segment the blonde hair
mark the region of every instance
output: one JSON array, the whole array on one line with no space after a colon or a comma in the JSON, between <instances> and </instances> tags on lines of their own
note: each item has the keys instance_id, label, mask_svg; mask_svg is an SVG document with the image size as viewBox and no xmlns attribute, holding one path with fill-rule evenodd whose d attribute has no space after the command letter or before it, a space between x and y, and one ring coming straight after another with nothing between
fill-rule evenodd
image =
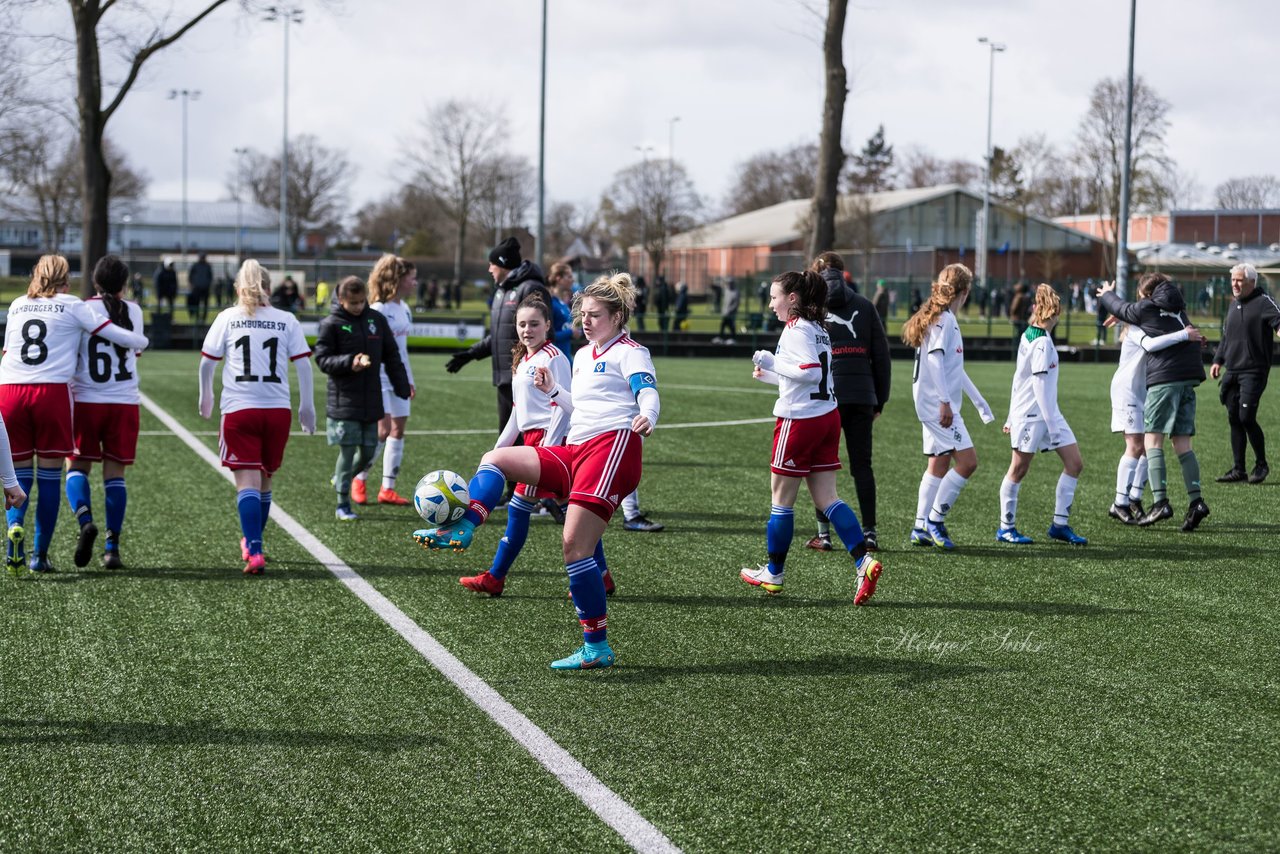
<instances>
[{"instance_id":1,"label":"blonde hair","mask_svg":"<svg viewBox=\"0 0 1280 854\"><path fill-rule=\"evenodd\" d=\"M38 261L33 271L26 296L31 299L44 297L52 297L57 293L59 288L69 286L69 264L66 258L60 255L44 255Z\"/></svg>"},{"instance_id":2,"label":"blonde hair","mask_svg":"<svg viewBox=\"0 0 1280 854\"><path fill-rule=\"evenodd\" d=\"M619 326L625 326L635 308L635 292L630 275L624 272L615 271L610 274L602 275L580 292L574 299L572 310L575 325L581 325L582 303L585 298L592 298L607 306L610 316L620 312L622 316Z\"/></svg>"},{"instance_id":3,"label":"blonde hair","mask_svg":"<svg viewBox=\"0 0 1280 854\"><path fill-rule=\"evenodd\" d=\"M417 269L414 265L402 258L392 254L383 254L374 266L369 277L368 286L374 301L384 303L391 301L397 294L400 281L407 275Z\"/></svg>"},{"instance_id":4,"label":"blonde hair","mask_svg":"<svg viewBox=\"0 0 1280 854\"><path fill-rule=\"evenodd\" d=\"M953 301L969 291L972 281L972 272L963 264L955 263L944 267L933 284L929 299L904 325L901 337L904 342L913 347L921 347L929 327L941 313L948 308Z\"/></svg>"},{"instance_id":5,"label":"blonde hair","mask_svg":"<svg viewBox=\"0 0 1280 854\"><path fill-rule=\"evenodd\" d=\"M256 259L247 259L243 263L236 277L235 286L238 304L250 317L256 313L257 308L268 303L268 295L270 287L270 276Z\"/></svg>"},{"instance_id":6,"label":"blonde hair","mask_svg":"<svg viewBox=\"0 0 1280 854\"><path fill-rule=\"evenodd\" d=\"M1061 301L1060 297L1051 285L1043 283L1037 286L1034 297L1034 303L1030 320L1031 325L1044 328L1061 312Z\"/></svg>"}]
</instances>

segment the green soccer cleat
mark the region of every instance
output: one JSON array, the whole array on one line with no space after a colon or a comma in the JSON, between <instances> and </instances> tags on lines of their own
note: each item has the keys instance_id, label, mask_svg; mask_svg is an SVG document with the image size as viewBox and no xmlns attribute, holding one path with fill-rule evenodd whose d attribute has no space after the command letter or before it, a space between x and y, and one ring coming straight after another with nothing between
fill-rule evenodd
<instances>
[{"instance_id":1,"label":"green soccer cleat","mask_svg":"<svg viewBox=\"0 0 1280 854\"><path fill-rule=\"evenodd\" d=\"M450 549L458 552L465 551L471 544L475 526L465 520L457 523L453 528L444 528L438 527L415 530L412 535L414 540L425 549L432 550L441 550Z\"/></svg>"},{"instance_id":2,"label":"green soccer cleat","mask_svg":"<svg viewBox=\"0 0 1280 854\"><path fill-rule=\"evenodd\" d=\"M612 666L617 658L606 640L598 643L586 643L571 655L565 658L554 661L550 665L550 669L561 670L575 670L602 669Z\"/></svg>"},{"instance_id":3,"label":"green soccer cleat","mask_svg":"<svg viewBox=\"0 0 1280 854\"><path fill-rule=\"evenodd\" d=\"M24 550L25 532L21 525L15 524L8 528L7 537L7 544L6 567L10 576L16 578L22 576L27 569Z\"/></svg>"}]
</instances>

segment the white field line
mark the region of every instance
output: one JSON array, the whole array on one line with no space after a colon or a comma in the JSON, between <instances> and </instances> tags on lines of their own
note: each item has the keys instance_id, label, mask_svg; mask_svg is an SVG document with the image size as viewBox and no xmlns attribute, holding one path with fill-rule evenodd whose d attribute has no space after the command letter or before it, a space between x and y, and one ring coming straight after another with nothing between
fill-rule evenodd
<instances>
[{"instance_id":1,"label":"white field line","mask_svg":"<svg viewBox=\"0 0 1280 854\"><path fill-rule=\"evenodd\" d=\"M272 518L338 580L392 628L478 707L484 712L635 850L643 852L676 852L681 851L662 832L599 780L570 754L391 602L368 583L317 538L283 509L278 501L272 507ZM140 397L143 405L201 458L234 484L233 473L221 467L219 456L145 394Z\"/></svg>"},{"instance_id":2,"label":"white field line","mask_svg":"<svg viewBox=\"0 0 1280 854\"><path fill-rule=\"evenodd\" d=\"M736 426L756 424L774 423L776 419L772 417L721 421L693 422L670 424L658 424L656 429L681 429ZM404 435L413 436L496 435L496 431L489 429L460 429L458 430L406 430ZM140 431L139 436L170 436L175 434L172 430ZM218 435L217 431L188 431L191 435L199 437L214 437ZM299 431L293 431L290 436L300 437L307 435Z\"/></svg>"}]
</instances>

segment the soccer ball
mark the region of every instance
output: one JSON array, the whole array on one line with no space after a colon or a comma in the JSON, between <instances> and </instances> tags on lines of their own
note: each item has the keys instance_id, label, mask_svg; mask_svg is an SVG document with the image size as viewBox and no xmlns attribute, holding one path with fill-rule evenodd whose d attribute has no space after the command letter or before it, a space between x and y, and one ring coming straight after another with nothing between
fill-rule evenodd
<instances>
[{"instance_id":1,"label":"soccer ball","mask_svg":"<svg viewBox=\"0 0 1280 854\"><path fill-rule=\"evenodd\" d=\"M417 484L414 491L414 505L417 511L426 522L438 526L449 525L461 519L469 505L470 500L467 481L455 472L446 470L435 470L424 476Z\"/></svg>"}]
</instances>

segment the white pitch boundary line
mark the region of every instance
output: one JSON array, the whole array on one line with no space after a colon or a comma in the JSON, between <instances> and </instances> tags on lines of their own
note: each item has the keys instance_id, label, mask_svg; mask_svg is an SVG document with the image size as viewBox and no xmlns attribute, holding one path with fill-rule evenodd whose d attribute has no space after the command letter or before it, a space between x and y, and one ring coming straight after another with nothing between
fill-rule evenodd
<instances>
[{"instance_id":1,"label":"white pitch boundary line","mask_svg":"<svg viewBox=\"0 0 1280 854\"><path fill-rule=\"evenodd\" d=\"M594 776L591 772L396 606L373 587L277 503L273 505L271 517L339 581L403 638L472 702L501 727L586 806L636 850L643 852L680 852L679 848L636 810ZM201 458L234 485L234 474L221 466L220 458L160 406L143 393L141 403Z\"/></svg>"},{"instance_id":2,"label":"white pitch boundary line","mask_svg":"<svg viewBox=\"0 0 1280 854\"><path fill-rule=\"evenodd\" d=\"M681 429L734 426L773 423L777 420L773 417L735 420L675 423L677 424L658 424L655 429ZM460 429L458 430L406 430L404 434L414 436L496 435L496 431L489 429ZM140 431L139 436L174 436L173 430L153 430L151 431ZM218 431L187 431L196 437L213 437L218 435ZM303 436L308 435L296 430L290 436Z\"/></svg>"}]
</instances>

